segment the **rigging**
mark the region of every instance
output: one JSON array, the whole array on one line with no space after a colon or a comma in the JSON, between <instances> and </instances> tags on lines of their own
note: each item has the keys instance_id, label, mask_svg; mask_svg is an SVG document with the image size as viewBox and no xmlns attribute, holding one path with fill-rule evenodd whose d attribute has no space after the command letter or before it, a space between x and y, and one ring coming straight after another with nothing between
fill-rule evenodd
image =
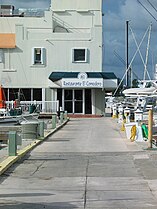
<instances>
[{"instance_id":1,"label":"rigging","mask_svg":"<svg viewBox=\"0 0 157 209\"><path fill-rule=\"evenodd\" d=\"M153 14L139 1L141 0L137 0L138 3L150 14L153 19L157 22L157 20Z\"/></svg>"}]
</instances>

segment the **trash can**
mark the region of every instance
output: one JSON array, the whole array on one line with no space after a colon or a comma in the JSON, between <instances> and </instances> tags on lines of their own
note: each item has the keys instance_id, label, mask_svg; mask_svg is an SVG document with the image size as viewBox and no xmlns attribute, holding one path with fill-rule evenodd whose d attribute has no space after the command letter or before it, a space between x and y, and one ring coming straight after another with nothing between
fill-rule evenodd
<instances>
[{"instance_id":1,"label":"trash can","mask_svg":"<svg viewBox=\"0 0 157 209\"><path fill-rule=\"evenodd\" d=\"M34 105L30 105L29 108L29 112L31 115L34 111L35 113L36 107L35 105Z\"/></svg>"}]
</instances>

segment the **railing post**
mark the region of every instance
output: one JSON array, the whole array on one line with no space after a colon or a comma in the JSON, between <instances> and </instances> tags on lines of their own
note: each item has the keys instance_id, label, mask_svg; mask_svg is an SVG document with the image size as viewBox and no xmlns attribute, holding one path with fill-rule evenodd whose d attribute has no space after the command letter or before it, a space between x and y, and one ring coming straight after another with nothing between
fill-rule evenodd
<instances>
[{"instance_id":1,"label":"railing post","mask_svg":"<svg viewBox=\"0 0 157 209\"><path fill-rule=\"evenodd\" d=\"M55 129L56 127L56 123L57 119L56 114L52 114L52 129Z\"/></svg>"},{"instance_id":2,"label":"railing post","mask_svg":"<svg viewBox=\"0 0 157 209\"><path fill-rule=\"evenodd\" d=\"M153 110L151 109L149 109L148 122L148 148L152 148L152 136L153 122Z\"/></svg>"},{"instance_id":3,"label":"railing post","mask_svg":"<svg viewBox=\"0 0 157 209\"><path fill-rule=\"evenodd\" d=\"M16 156L17 154L17 141L16 137L17 139L17 135L16 131L10 131L9 134L9 138L8 151L8 155L11 156Z\"/></svg>"},{"instance_id":4,"label":"railing post","mask_svg":"<svg viewBox=\"0 0 157 209\"><path fill-rule=\"evenodd\" d=\"M44 121L40 121L39 124L39 135L40 137L44 137Z\"/></svg>"}]
</instances>

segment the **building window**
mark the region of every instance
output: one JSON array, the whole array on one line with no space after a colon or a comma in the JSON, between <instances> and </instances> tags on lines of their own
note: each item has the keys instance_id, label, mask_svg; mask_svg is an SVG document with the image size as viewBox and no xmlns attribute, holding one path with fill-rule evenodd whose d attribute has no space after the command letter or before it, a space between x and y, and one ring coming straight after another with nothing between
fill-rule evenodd
<instances>
[{"instance_id":1,"label":"building window","mask_svg":"<svg viewBox=\"0 0 157 209\"><path fill-rule=\"evenodd\" d=\"M45 63L45 59L46 53L44 52L46 52L45 48L41 47L42 48L38 47L36 47L32 49L32 64L34 65L38 64L36 65L44 65Z\"/></svg>"},{"instance_id":2,"label":"building window","mask_svg":"<svg viewBox=\"0 0 157 209\"><path fill-rule=\"evenodd\" d=\"M87 54L88 50L85 48L76 48L72 49L72 62L75 62L73 63L77 62L76 63L81 62L87 63L85 62L87 62Z\"/></svg>"},{"instance_id":3,"label":"building window","mask_svg":"<svg viewBox=\"0 0 157 209\"><path fill-rule=\"evenodd\" d=\"M40 101L42 101L42 89L33 89L33 100Z\"/></svg>"}]
</instances>

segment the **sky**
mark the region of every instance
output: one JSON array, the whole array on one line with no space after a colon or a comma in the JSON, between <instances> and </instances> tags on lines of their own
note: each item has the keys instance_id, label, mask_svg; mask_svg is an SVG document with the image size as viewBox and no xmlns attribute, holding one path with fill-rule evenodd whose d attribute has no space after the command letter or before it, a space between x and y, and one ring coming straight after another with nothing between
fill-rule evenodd
<instances>
[{"instance_id":1,"label":"sky","mask_svg":"<svg viewBox=\"0 0 157 209\"><path fill-rule=\"evenodd\" d=\"M150 26L152 22L152 29L150 35L150 44L148 56L148 63L147 68L150 76L153 80L155 65L157 62L157 21L143 8L141 4L139 4L137 0L104 0L104 15L103 19L104 25L104 67L105 71L113 71L117 76L121 78L125 73L125 62L126 58L125 54L126 50L126 21L129 20L129 63L132 63L131 67L134 74L134 79L136 74L139 79L143 79L144 75L144 65L140 56L138 52L135 59L131 62L136 52L137 48L135 41L139 44L147 30L149 31ZM149 11L153 16L157 18L157 13L151 4L157 9L157 0L139 0ZM140 48L141 54L143 58L144 64L146 61L146 56L149 33L148 31L142 43Z\"/></svg>"},{"instance_id":2,"label":"sky","mask_svg":"<svg viewBox=\"0 0 157 209\"><path fill-rule=\"evenodd\" d=\"M155 67L156 62L157 64L157 0L139 0L151 13L155 17L153 18L138 2L138 0L103 0L103 14L104 12L103 21L104 52L103 63L103 67L104 71L109 72L114 72L120 79L124 76L126 68L125 64L126 40L126 21L129 20L129 63L132 63L131 67L135 78L137 77L143 80L144 71L144 67L143 63L145 63L146 59L147 46L148 42L150 24L152 23L152 27L150 35L150 44L148 56L148 63L147 68L151 78L153 78ZM0 0L0 4L10 4L15 5L16 8L49 8L51 0ZM142 60L138 52L134 59L133 58L135 53L137 49L135 42L139 45L142 39L144 39L140 47L140 51L143 58ZM143 37L145 33L145 39Z\"/></svg>"}]
</instances>

